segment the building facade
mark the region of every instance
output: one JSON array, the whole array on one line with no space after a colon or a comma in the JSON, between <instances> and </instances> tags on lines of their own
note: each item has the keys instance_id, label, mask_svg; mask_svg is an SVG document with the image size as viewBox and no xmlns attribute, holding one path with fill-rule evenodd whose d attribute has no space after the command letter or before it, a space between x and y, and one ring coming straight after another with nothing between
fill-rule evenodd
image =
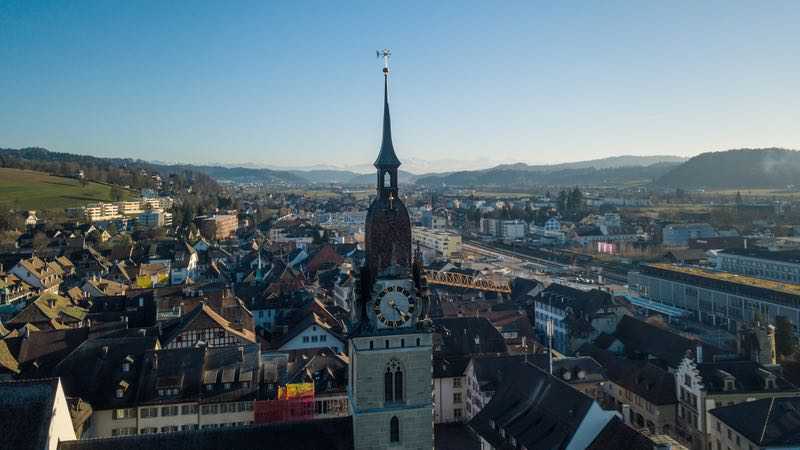
<instances>
[{"instance_id":1,"label":"building facade","mask_svg":"<svg viewBox=\"0 0 800 450\"><path fill-rule=\"evenodd\" d=\"M692 267L667 264L650 264L628 274L628 283L632 290L644 298L687 311L689 319L713 326L724 328L731 332L737 332L739 324L751 322L759 316L769 323L775 323L776 316L784 316L791 322L796 333L800 322L800 288L796 285Z\"/></svg>"},{"instance_id":2,"label":"building facade","mask_svg":"<svg viewBox=\"0 0 800 450\"><path fill-rule=\"evenodd\" d=\"M734 405L777 396L800 396L800 391L781 376L779 372L770 370L766 367L749 360L709 362L703 362L702 350L698 349L697 355L685 358L675 373L675 384L678 401L676 435L692 450L707 450L712 441L710 435L712 431L708 413L715 408Z\"/></svg>"},{"instance_id":3,"label":"building facade","mask_svg":"<svg viewBox=\"0 0 800 450\"><path fill-rule=\"evenodd\" d=\"M416 227L412 231L412 238L414 243L435 251L437 256L448 258L452 258L460 255L462 250L462 239L459 234L442 230L438 230Z\"/></svg>"},{"instance_id":4,"label":"building facade","mask_svg":"<svg viewBox=\"0 0 800 450\"><path fill-rule=\"evenodd\" d=\"M771 252L767 250L747 249L729 249L716 252L716 266L717 270L773 280L794 283L800 283L800 252L795 250Z\"/></svg>"}]
</instances>

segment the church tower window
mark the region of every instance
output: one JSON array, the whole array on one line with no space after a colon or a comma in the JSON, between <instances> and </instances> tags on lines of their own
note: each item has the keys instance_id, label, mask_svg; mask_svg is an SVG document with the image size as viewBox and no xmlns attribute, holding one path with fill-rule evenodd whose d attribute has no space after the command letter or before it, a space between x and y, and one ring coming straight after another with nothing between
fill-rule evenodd
<instances>
[{"instance_id":1,"label":"church tower window","mask_svg":"<svg viewBox=\"0 0 800 450\"><path fill-rule=\"evenodd\" d=\"M397 370L394 374L394 389L395 391L394 395L395 401L399 402L403 400L403 374L402 370Z\"/></svg>"},{"instance_id":2,"label":"church tower window","mask_svg":"<svg viewBox=\"0 0 800 450\"><path fill-rule=\"evenodd\" d=\"M399 419L395 416L393 416L390 421L390 442L399 442L400 440Z\"/></svg>"},{"instance_id":3,"label":"church tower window","mask_svg":"<svg viewBox=\"0 0 800 450\"><path fill-rule=\"evenodd\" d=\"M394 403L403 401L404 386L403 383L403 371L399 361L393 359L388 362L384 375L385 399L385 403Z\"/></svg>"}]
</instances>

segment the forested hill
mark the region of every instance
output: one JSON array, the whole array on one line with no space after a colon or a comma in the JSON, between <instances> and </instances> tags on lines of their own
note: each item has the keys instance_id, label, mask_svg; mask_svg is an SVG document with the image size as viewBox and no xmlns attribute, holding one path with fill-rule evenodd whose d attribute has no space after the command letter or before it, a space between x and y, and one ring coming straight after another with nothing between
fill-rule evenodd
<instances>
[{"instance_id":1,"label":"forested hill","mask_svg":"<svg viewBox=\"0 0 800 450\"><path fill-rule=\"evenodd\" d=\"M219 186L211 176L185 166L164 166L127 158L106 158L50 151L43 148L34 148L12 149L0 148L0 167L39 171L54 175L74 178L81 171L85 180L124 186L134 189L153 188L157 184L152 175L158 174L163 178L169 177L169 181L178 189L191 186L195 192L213 194L219 192Z\"/></svg>"},{"instance_id":2,"label":"forested hill","mask_svg":"<svg viewBox=\"0 0 800 450\"><path fill-rule=\"evenodd\" d=\"M605 185L620 185L630 183L650 183L662 176L679 163L663 162L641 167L621 167L597 169L592 167L584 168L574 168L549 171L541 171L531 170L526 167L500 166L491 169L476 171L466 171L440 175L421 176L416 181L417 185L434 187L443 185L468 187L487 186L510 187L539 186Z\"/></svg>"},{"instance_id":3,"label":"forested hill","mask_svg":"<svg viewBox=\"0 0 800 450\"><path fill-rule=\"evenodd\" d=\"M678 188L733 189L774 188L784 188L790 185L800 185L800 152L786 149L769 148L767 149L743 149L704 153L694 157L664 174L655 183L660 186Z\"/></svg>"}]
</instances>

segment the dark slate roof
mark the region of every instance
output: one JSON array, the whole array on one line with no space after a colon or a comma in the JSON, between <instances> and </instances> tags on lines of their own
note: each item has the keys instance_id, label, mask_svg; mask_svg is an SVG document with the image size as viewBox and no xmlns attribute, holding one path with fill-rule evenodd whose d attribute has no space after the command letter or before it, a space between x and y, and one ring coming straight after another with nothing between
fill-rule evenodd
<instances>
[{"instance_id":1,"label":"dark slate roof","mask_svg":"<svg viewBox=\"0 0 800 450\"><path fill-rule=\"evenodd\" d=\"M553 306L559 305L563 308L569 308L581 314L586 315L593 314L600 308L612 306L613 302L612 296L607 292L596 289L585 291L556 283L553 283L540 293L536 302L549 303Z\"/></svg>"},{"instance_id":2,"label":"dark slate roof","mask_svg":"<svg viewBox=\"0 0 800 450\"><path fill-rule=\"evenodd\" d=\"M40 450L46 447L52 415L53 406L58 385L58 379L42 379L39 380L0 382L0 427L3 431L0 443L0 447L17 450Z\"/></svg>"},{"instance_id":3,"label":"dark slate roof","mask_svg":"<svg viewBox=\"0 0 800 450\"><path fill-rule=\"evenodd\" d=\"M469 426L492 446L499 450L508 450L520 448L524 446L529 450L564 448L572 439L579 425L593 404L593 400L589 397L556 378L529 364L524 364L509 374L489 403L469 422ZM515 437L518 446L511 446L510 437ZM501 437L500 429L505 430L506 438Z\"/></svg>"},{"instance_id":4,"label":"dark slate roof","mask_svg":"<svg viewBox=\"0 0 800 450\"><path fill-rule=\"evenodd\" d=\"M624 423L620 418L614 417L600 432L587 448L587 450L617 450L621 449L630 450L652 450L655 445L650 439Z\"/></svg>"},{"instance_id":5,"label":"dark slate roof","mask_svg":"<svg viewBox=\"0 0 800 450\"><path fill-rule=\"evenodd\" d=\"M157 341L155 337L140 336L136 337L104 338L88 340L77 348L55 367L54 374L62 378L66 396L79 397L91 404L94 409L106 409L125 406L132 403L139 385L138 381L143 375L142 366L144 355L148 350L154 349ZM122 399L116 398L116 390L120 381L125 381L130 386ZM128 357L130 361L130 372L123 372L122 368L123 362Z\"/></svg>"},{"instance_id":6,"label":"dark slate roof","mask_svg":"<svg viewBox=\"0 0 800 450\"><path fill-rule=\"evenodd\" d=\"M518 277L517 277L512 280L512 287L511 298L516 301L523 299L533 290L542 285L542 283L536 280Z\"/></svg>"},{"instance_id":7,"label":"dark slate roof","mask_svg":"<svg viewBox=\"0 0 800 450\"><path fill-rule=\"evenodd\" d=\"M583 355L590 356L605 368L609 379L615 383L633 392L653 404L658 405L676 404L677 401L674 376L666 370L646 360L633 360L621 357L588 343L580 347L576 353Z\"/></svg>"},{"instance_id":8,"label":"dark slate roof","mask_svg":"<svg viewBox=\"0 0 800 450\"><path fill-rule=\"evenodd\" d=\"M602 349L607 349L618 339L613 335L605 333L601 333L594 339L594 345Z\"/></svg>"},{"instance_id":9,"label":"dark slate roof","mask_svg":"<svg viewBox=\"0 0 800 450\"><path fill-rule=\"evenodd\" d=\"M300 383L313 382L315 386L315 394L317 395L334 392L345 392L348 381L348 370L350 359L342 353L337 353L327 348L317 348L299 350L292 352L295 358L290 365L287 383Z\"/></svg>"},{"instance_id":10,"label":"dark slate roof","mask_svg":"<svg viewBox=\"0 0 800 450\"><path fill-rule=\"evenodd\" d=\"M462 317L458 318L438 318L433 320L434 339L436 339L435 352L446 356L491 353L505 353L507 350L503 336L499 332L486 318L478 317Z\"/></svg>"},{"instance_id":11,"label":"dark slate roof","mask_svg":"<svg viewBox=\"0 0 800 450\"><path fill-rule=\"evenodd\" d=\"M232 450L240 449L249 450L261 443L267 448L301 450L348 450L353 449L352 417L337 418L235 428L224 428L111 438L69 441L59 443L58 450L217 450L221 449Z\"/></svg>"},{"instance_id":12,"label":"dark slate roof","mask_svg":"<svg viewBox=\"0 0 800 450\"><path fill-rule=\"evenodd\" d=\"M432 362L433 368L433 378L450 378L463 376L465 370L468 365L470 360L470 356L452 355L454 356L439 355L435 355Z\"/></svg>"},{"instance_id":13,"label":"dark slate roof","mask_svg":"<svg viewBox=\"0 0 800 450\"><path fill-rule=\"evenodd\" d=\"M434 435L435 439L434 448L437 450L480 450L480 441L464 424L458 423L442 423L434 425Z\"/></svg>"},{"instance_id":14,"label":"dark slate roof","mask_svg":"<svg viewBox=\"0 0 800 450\"><path fill-rule=\"evenodd\" d=\"M132 290L121 296L114 296L92 297L88 316L90 320L105 322L118 321L125 317L129 327L134 328L150 327L156 325L157 315L157 305L153 289L145 290Z\"/></svg>"},{"instance_id":15,"label":"dark slate roof","mask_svg":"<svg viewBox=\"0 0 800 450\"><path fill-rule=\"evenodd\" d=\"M560 378L567 383L574 383L601 382L607 380L606 371L600 363L591 357L587 356L572 357L553 359L553 375ZM532 364L545 371L549 371L548 354L536 354L528 357L528 361Z\"/></svg>"},{"instance_id":16,"label":"dark slate roof","mask_svg":"<svg viewBox=\"0 0 800 450\"><path fill-rule=\"evenodd\" d=\"M87 401L96 409L118 408L151 403L171 403L181 401L232 401L251 396L257 389L259 348L257 344L211 348L205 347L153 350L155 338L142 336L92 340L87 342L67 357L57 368L56 372L64 379L65 389L68 395L80 397ZM160 395L159 391L172 388L179 389L176 395ZM240 382L248 371L250 375L248 388ZM116 397L117 389L124 384L123 398ZM127 372L123 370L123 363L127 360L130 368ZM202 388L204 384L214 385L212 390ZM232 383L229 389L224 388L224 382ZM222 381L226 376L231 377L226 381Z\"/></svg>"},{"instance_id":17,"label":"dark slate roof","mask_svg":"<svg viewBox=\"0 0 800 450\"><path fill-rule=\"evenodd\" d=\"M508 379L510 373L514 372L524 361L524 355L504 355L502 356L477 356L472 359L474 374L479 384L482 391L495 391L504 381Z\"/></svg>"},{"instance_id":18,"label":"dark slate roof","mask_svg":"<svg viewBox=\"0 0 800 450\"><path fill-rule=\"evenodd\" d=\"M691 339L668 330L648 323L631 316L624 316L617 325L614 336L623 343L626 356L634 358L647 358L661 360L666 367L677 368L689 350L695 351L698 344L702 344L699 340ZM722 351L706 343L702 343L705 358L710 360L716 354L722 353Z\"/></svg>"},{"instance_id":19,"label":"dark slate roof","mask_svg":"<svg viewBox=\"0 0 800 450\"><path fill-rule=\"evenodd\" d=\"M4 340L9 350L19 363L23 378L38 378L51 376L53 368L66 356L88 339L108 334L125 328L125 324L121 322L116 322L89 327L73 328L60 330L36 331L14 337L6 337Z\"/></svg>"},{"instance_id":20,"label":"dark slate roof","mask_svg":"<svg viewBox=\"0 0 800 450\"><path fill-rule=\"evenodd\" d=\"M795 447L800 446L800 398L796 397L758 399L757 400L714 409L709 412L734 430L759 446L767 447Z\"/></svg>"},{"instance_id":21,"label":"dark slate roof","mask_svg":"<svg viewBox=\"0 0 800 450\"><path fill-rule=\"evenodd\" d=\"M797 388L780 375L772 373L756 362L749 360L739 360L737 361L720 361L697 364L697 369L702 379L705 390L709 392L724 392L724 380L728 374L735 378L735 391L742 392L766 391L765 377L775 375L775 391L783 391Z\"/></svg>"}]
</instances>

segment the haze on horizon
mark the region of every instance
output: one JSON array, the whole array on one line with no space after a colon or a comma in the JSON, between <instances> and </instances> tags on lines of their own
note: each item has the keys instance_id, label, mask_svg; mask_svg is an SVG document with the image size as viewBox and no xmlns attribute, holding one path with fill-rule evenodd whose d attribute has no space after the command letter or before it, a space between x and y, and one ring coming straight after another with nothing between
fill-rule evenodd
<instances>
[{"instance_id":1,"label":"haze on horizon","mask_svg":"<svg viewBox=\"0 0 800 450\"><path fill-rule=\"evenodd\" d=\"M401 159L548 164L623 155L693 155L706 151L748 147L800 148L800 130L795 123L800 104L798 49L800 45L800 3L788 1L749 2L731 1L642 3L630 2L541 3L537 2L467 2L455 7L417 2L335 4L327 2L204 2L116 1L84 3L31 0L6 0L0 4L0 147L42 146L54 151L194 163L256 164L264 166L364 165L372 162L379 146L382 84L375 48L392 48L391 103L395 146Z\"/></svg>"}]
</instances>

